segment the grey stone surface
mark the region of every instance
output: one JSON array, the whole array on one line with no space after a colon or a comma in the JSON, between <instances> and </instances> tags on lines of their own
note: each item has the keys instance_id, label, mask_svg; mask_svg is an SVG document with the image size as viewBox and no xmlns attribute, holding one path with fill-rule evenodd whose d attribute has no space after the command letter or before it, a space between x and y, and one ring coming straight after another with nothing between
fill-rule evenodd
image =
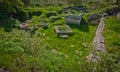
<instances>
[{"instance_id":1,"label":"grey stone surface","mask_svg":"<svg viewBox=\"0 0 120 72\"><path fill-rule=\"evenodd\" d=\"M97 14L91 14L88 19L90 21L96 20L101 18L101 15Z\"/></svg>"},{"instance_id":2,"label":"grey stone surface","mask_svg":"<svg viewBox=\"0 0 120 72\"><path fill-rule=\"evenodd\" d=\"M98 62L100 59L99 55L95 55L94 53L107 52L106 51L104 43L104 36L102 34L104 30L104 16L102 16L101 20L96 31L96 32L93 42L95 49L94 48L95 52L93 53L91 53L87 56L87 60L89 61Z\"/></svg>"},{"instance_id":3,"label":"grey stone surface","mask_svg":"<svg viewBox=\"0 0 120 72\"><path fill-rule=\"evenodd\" d=\"M41 25L43 29L47 29L48 28L48 24L41 24Z\"/></svg>"},{"instance_id":4,"label":"grey stone surface","mask_svg":"<svg viewBox=\"0 0 120 72\"><path fill-rule=\"evenodd\" d=\"M54 29L57 35L61 37L67 37L67 35L71 35L72 33L72 31L70 27L66 25L64 26L54 26ZM65 31L61 31L59 28L61 27L66 28L66 30Z\"/></svg>"},{"instance_id":5,"label":"grey stone surface","mask_svg":"<svg viewBox=\"0 0 120 72\"><path fill-rule=\"evenodd\" d=\"M23 23L19 25L19 29L22 29L28 31L29 29L29 24L25 23Z\"/></svg>"},{"instance_id":6,"label":"grey stone surface","mask_svg":"<svg viewBox=\"0 0 120 72\"><path fill-rule=\"evenodd\" d=\"M65 20L67 24L75 24L79 25L81 23L82 17L84 15L80 14L79 16L73 15L68 15L70 14L66 15Z\"/></svg>"},{"instance_id":7,"label":"grey stone surface","mask_svg":"<svg viewBox=\"0 0 120 72\"><path fill-rule=\"evenodd\" d=\"M120 20L120 11L117 15L117 19Z\"/></svg>"}]
</instances>

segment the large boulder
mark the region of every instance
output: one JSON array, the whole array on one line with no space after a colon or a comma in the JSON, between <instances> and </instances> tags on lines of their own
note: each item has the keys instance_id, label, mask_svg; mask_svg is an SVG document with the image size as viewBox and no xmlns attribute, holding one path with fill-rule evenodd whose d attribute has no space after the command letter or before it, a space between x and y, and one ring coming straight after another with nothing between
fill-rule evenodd
<instances>
[{"instance_id":1,"label":"large boulder","mask_svg":"<svg viewBox=\"0 0 120 72\"><path fill-rule=\"evenodd\" d=\"M72 15L68 14L67 16L66 14L65 20L67 24L74 24L77 25L75 24L79 25L81 23L83 14L78 15L80 16L74 15Z\"/></svg>"},{"instance_id":2,"label":"large boulder","mask_svg":"<svg viewBox=\"0 0 120 72\"><path fill-rule=\"evenodd\" d=\"M91 14L88 19L90 21L96 20L101 18L101 15L97 14Z\"/></svg>"}]
</instances>

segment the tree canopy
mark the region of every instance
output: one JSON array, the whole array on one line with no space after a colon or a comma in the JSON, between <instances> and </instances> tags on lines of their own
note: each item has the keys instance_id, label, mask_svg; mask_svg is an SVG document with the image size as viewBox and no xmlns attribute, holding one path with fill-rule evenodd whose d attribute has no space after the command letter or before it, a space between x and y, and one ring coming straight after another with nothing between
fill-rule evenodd
<instances>
[{"instance_id":1,"label":"tree canopy","mask_svg":"<svg viewBox=\"0 0 120 72\"><path fill-rule=\"evenodd\" d=\"M20 0L0 0L0 13L13 13L14 12L15 13L16 12L16 8L17 8L23 5L23 2Z\"/></svg>"}]
</instances>

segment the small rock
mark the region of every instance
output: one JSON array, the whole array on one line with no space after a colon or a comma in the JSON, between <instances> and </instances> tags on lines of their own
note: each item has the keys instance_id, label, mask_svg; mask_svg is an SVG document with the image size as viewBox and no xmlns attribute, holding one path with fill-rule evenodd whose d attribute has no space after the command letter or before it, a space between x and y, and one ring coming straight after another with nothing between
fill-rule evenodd
<instances>
[{"instance_id":1,"label":"small rock","mask_svg":"<svg viewBox=\"0 0 120 72\"><path fill-rule=\"evenodd\" d=\"M48 24L43 24L41 25L43 29L47 29L48 28Z\"/></svg>"},{"instance_id":2,"label":"small rock","mask_svg":"<svg viewBox=\"0 0 120 72\"><path fill-rule=\"evenodd\" d=\"M117 15L117 19L120 19L120 11Z\"/></svg>"}]
</instances>

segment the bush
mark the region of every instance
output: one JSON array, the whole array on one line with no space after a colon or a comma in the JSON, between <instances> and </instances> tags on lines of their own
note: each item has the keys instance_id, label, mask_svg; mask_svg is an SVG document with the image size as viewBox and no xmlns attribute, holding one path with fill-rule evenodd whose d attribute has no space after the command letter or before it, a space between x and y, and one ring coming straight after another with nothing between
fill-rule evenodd
<instances>
[{"instance_id":1,"label":"bush","mask_svg":"<svg viewBox=\"0 0 120 72\"><path fill-rule=\"evenodd\" d=\"M56 11L50 11L50 12L46 14L47 18L51 17L52 16L56 16L57 15Z\"/></svg>"},{"instance_id":2,"label":"bush","mask_svg":"<svg viewBox=\"0 0 120 72\"><path fill-rule=\"evenodd\" d=\"M66 23L62 20L58 20L53 23L55 25L62 25Z\"/></svg>"},{"instance_id":3,"label":"bush","mask_svg":"<svg viewBox=\"0 0 120 72\"><path fill-rule=\"evenodd\" d=\"M42 13L43 12L38 10L37 12L37 10L33 10L29 12L28 11L29 19L33 18L31 17L34 16L40 16Z\"/></svg>"},{"instance_id":4,"label":"bush","mask_svg":"<svg viewBox=\"0 0 120 72\"><path fill-rule=\"evenodd\" d=\"M51 16L50 19L51 22L55 22L56 20L60 20L62 18L58 16Z\"/></svg>"},{"instance_id":5,"label":"bush","mask_svg":"<svg viewBox=\"0 0 120 72\"><path fill-rule=\"evenodd\" d=\"M0 22L0 27L3 27L5 31L7 31L8 32L12 30L12 28L13 28L17 25L21 23L18 21L18 20L11 17L9 17L3 14L0 15L1 24Z\"/></svg>"},{"instance_id":6,"label":"bush","mask_svg":"<svg viewBox=\"0 0 120 72\"><path fill-rule=\"evenodd\" d=\"M21 8L22 9L18 9L18 11L17 9L16 18L17 16L20 21L24 21L28 18L28 14L27 10L25 10Z\"/></svg>"},{"instance_id":7,"label":"bush","mask_svg":"<svg viewBox=\"0 0 120 72\"><path fill-rule=\"evenodd\" d=\"M15 43L11 41L8 41L2 44L5 44L3 46L5 51L12 54L17 53L23 53L24 51L24 49L23 48L19 46Z\"/></svg>"}]
</instances>

